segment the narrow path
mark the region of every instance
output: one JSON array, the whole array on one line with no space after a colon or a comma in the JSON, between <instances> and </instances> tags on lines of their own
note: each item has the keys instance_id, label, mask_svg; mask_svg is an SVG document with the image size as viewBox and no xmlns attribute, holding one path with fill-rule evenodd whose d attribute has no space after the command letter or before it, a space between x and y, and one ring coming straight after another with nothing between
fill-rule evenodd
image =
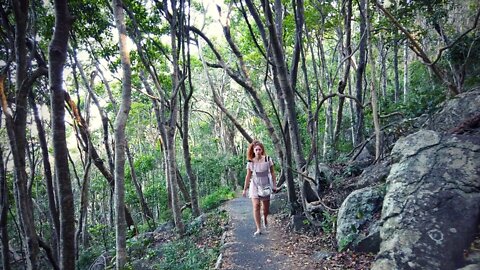
<instances>
[{"instance_id":1,"label":"narrow path","mask_svg":"<svg viewBox=\"0 0 480 270\"><path fill-rule=\"evenodd\" d=\"M278 232L269 229L265 232L258 236L253 236L255 228L252 211L251 199L240 197L229 201L224 207L229 212L230 218L229 230L226 236L222 262L220 269L227 269L231 270L240 269L255 269L270 270L283 269L283 256L275 255L273 248L273 241L278 241ZM271 201L273 209L274 204L279 202L274 199Z\"/></svg>"}]
</instances>

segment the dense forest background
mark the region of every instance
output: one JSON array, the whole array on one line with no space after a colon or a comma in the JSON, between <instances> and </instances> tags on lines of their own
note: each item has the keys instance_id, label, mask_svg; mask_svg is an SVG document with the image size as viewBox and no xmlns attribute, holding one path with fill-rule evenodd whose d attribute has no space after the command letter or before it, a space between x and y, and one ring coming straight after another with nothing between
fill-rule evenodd
<instances>
[{"instance_id":1,"label":"dense forest background","mask_svg":"<svg viewBox=\"0 0 480 270\"><path fill-rule=\"evenodd\" d=\"M247 144L255 138L265 143L268 154L274 158L279 183L286 186L291 214L304 212L305 203L319 197L324 184L317 175L319 163L343 163L371 155L373 163L384 158L404 128L397 120L413 118L434 109L437 104L480 83L479 2L475 1L406 0L386 1L235 0L231 1L73 0L69 1L7 0L0 4L0 92L2 116L0 126L0 224L3 270L24 264L29 269L48 267L60 269L86 268L97 255L109 250L116 250L115 265L120 269L128 263L126 248L131 237L139 233L154 230L158 224L173 220L179 236L185 234L185 223L216 206L244 181Z\"/></svg>"}]
</instances>

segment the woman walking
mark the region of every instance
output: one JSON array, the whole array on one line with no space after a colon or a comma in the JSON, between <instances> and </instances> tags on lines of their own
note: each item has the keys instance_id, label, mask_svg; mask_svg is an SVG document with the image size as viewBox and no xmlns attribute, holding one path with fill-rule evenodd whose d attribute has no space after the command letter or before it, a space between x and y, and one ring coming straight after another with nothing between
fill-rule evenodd
<instances>
[{"instance_id":1,"label":"woman walking","mask_svg":"<svg viewBox=\"0 0 480 270\"><path fill-rule=\"evenodd\" d=\"M263 221L265 228L268 226L268 222L267 217L269 213L270 199L271 194L277 190L273 162L265 153L264 147L262 143L255 140L249 146L247 150L247 170L243 192L243 196L246 197L248 189L248 195L251 199L253 208L253 214L257 231L254 232L254 236L261 234L261 223L260 204L262 205L263 215Z\"/></svg>"}]
</instances>

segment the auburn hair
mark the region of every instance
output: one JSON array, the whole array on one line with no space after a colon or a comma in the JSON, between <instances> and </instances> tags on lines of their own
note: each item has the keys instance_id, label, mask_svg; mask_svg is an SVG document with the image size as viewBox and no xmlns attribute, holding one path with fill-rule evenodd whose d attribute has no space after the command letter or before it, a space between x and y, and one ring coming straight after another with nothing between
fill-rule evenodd
<instances>
[{"instance_id":1,"label":"auburn hair","mask_svg":"<svg viewBox=\"0 0 480 270\"><path fill-rule=\"evenodd\" d=\"M253 160L253 159L255 156L254 150L255 146L260 146L261 150L262 148L262 152L263 156L265 154L265 150L264 146L260 141L256 140L255 140L248 146L247 153L247 160Z\"/></svg>"}]
</instances>

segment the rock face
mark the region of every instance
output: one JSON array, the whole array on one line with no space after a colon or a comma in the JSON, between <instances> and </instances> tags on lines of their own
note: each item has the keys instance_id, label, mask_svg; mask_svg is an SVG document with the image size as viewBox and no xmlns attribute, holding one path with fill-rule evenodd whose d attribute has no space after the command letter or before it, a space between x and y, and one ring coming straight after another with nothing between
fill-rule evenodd
<instances>
[{"instance_id":1,"label":"rock face","mask_svg":"<svg viewBox=\"0 0 480 270\"><path fill-rule=\"evenodd\" d=\"M480 88L472 91L462 93L449 100L443 105L441 110L433 115L424 125L423 128L426 129L438 131L447 131L459 125L463 121L479 113L480 95Z\"/></svg>"},{"instance_id":2,"label":"rock face","mask_svg":"<svg viewBox=\"0 0 480 270\"><path fill-rule=\"evenodd\" d=\"M384 163L377 164L373 166L371 166L363 170L356 183L355 184L356 189L364 188L364 187L376 185L380 184L385 182L387 177L388 177L391 167L389 163L387 162L382 162Z\"/></svg>"},{"instance_id":3,"label":"rock face","mask_svg":"<svg viewBox=\"0 0 480 270\"><path fill-rule=\"evenodd\" d=\"M383 196L383 192L380 187L367 187L362 189L353 191L344 201L340 207L337 219L337 228L336 235L337 245L341 251L349 246L353 250L367 252L377 252L380 241L378 224L375 219L375 214L379 214L382 204Z\"/></svg>"},{"instance_id":4,"label":"rock face","mask_svg":"<svg viewBox=\"0 0 480 270\"><path fill-rule=\"evenodd\" d=\"M380 231L382 242L372 269L376 270L405 269L455 269L464 266L463 257L463 251L474 238L480 217L480 135L442 135L433 131L423 130L398 140L392 152L393 162L392 168L387 179L387 192L385 196L382 211L382 227Z\"/></svg>"}]
</instances>

